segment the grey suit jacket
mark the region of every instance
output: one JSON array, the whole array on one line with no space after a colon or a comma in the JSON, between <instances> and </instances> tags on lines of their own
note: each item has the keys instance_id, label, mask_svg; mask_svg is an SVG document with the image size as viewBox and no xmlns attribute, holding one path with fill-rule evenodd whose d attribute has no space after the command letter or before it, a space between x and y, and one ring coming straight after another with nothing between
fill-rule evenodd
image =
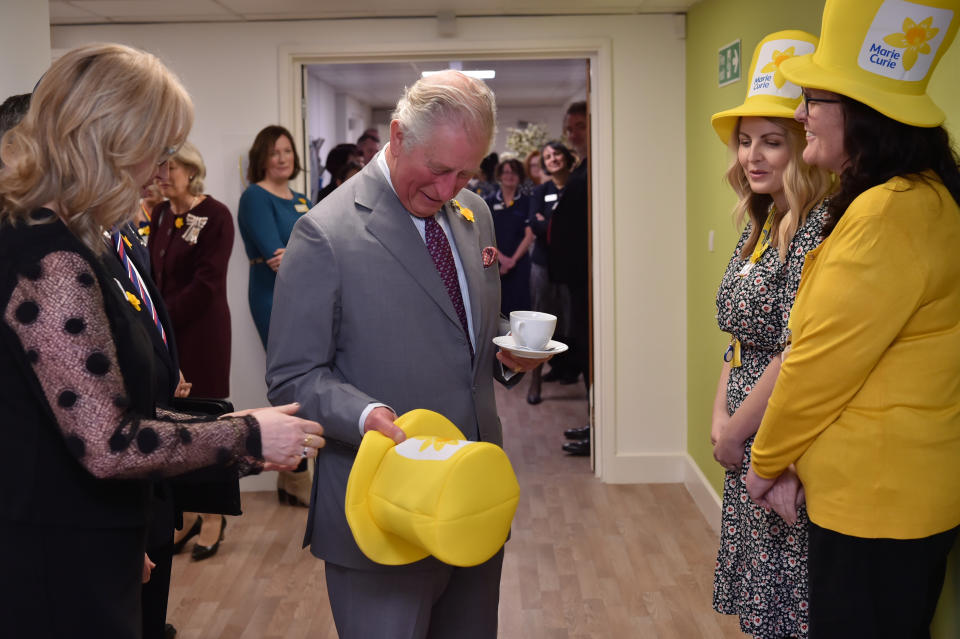
<instances>
[{"instance_id":1,"label":"grey suit jacket","mask_svg":"<svg viewBox=\"0 0 960 639\"><path fill-rule=\"evenodd\" d=\"M300 415L322 423L328 443L318 456L305 542L316 556L343 566L367 569L387 569L368 560L357 547L345 519L344 504L347 479L360 441L359 417L368 403L383 402L401 414L415 408L433 409L449 418L470 439L502 444L502 434L494 399L495 349L492 340L499 330L500 282L497 265L483 268L481 249L496 244L491 214L482 199L464 189L456 199L476 214L471 222L446 204L444 208L468 283L477 353L472 365L467 340L438 272L413 222L374 160L296 222L276 284L267 351L268 397L273 404L301 402Z\"/></svg>"}]
</instances>

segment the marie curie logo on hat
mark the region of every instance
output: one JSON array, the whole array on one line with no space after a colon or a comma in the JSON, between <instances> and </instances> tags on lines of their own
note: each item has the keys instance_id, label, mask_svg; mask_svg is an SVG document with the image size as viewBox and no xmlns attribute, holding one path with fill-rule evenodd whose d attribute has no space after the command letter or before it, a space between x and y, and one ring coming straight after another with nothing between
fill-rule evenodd
<instances>
[{"instance_id":1,"label":"marie curie logo on hat","mask_svg":"<svg viewBox=\"0 0 960 639\"><path fill-rule=\"evenodd\" d=\"M519 500L519 485L508 458L502 448L491 443L467 441L462 432L444 416L428 410L418 409L404 414L394 422L408 435L401 444L375 431L365 433L348 480L345 498L345 516L359 549L372 561L386 565L409 564L431 555L445 563L456 566L474 566L490 559L505 544Z\"/></svg>"},{"instance_id":2,"label":"marie curie logo on hat","mask_svg":"<svg viewBox=\"0 0 960 639\"><path fill-rule=\"evenodd\" d=\"M449 459L458 451L464 447L470 445L470 441L439 438L428 439L416 438L411 438L397 445L394 449L395 453L408 459L417 460L431 460L440 461Z\"/></svg>"},{"instance_id":3,"label":"marie curie logo on hat","mask_svg":"<svg viewBox=\"0 0 960 639\"><path fill-rule=\"evenodd\" d=\"M902 81L923 81L929 72L954 16L954 11L900 0L886 0L879 9L867 32L858 57L858 66L872 73Z\"/></svg>"},{"instance_id":4,"label":"marie curie logo on hat","mask_svg":"<svg viewBox=\"0 0 960 639\"><path fill-rule=\"evenodd\" d=\"M800 97L800 87L788 82L780 70L780 66L784 61L793 57L813 53L816 45L809 41L790 39L775 39L764 42L755 56L753 75L747 98L757 95L770 95L794 99Z\"/></svg>"}]
</instances>

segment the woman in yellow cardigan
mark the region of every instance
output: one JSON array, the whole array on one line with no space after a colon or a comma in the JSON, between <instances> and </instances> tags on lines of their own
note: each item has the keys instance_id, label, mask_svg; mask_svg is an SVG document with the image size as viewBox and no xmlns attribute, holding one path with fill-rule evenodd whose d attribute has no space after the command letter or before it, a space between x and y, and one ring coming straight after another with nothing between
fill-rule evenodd
<instances>
[{"instance_id":1,"label":"woman in yellow cardigan","mask_svg":"<svg viewBox=\"0 0 960 639\"><path fill-rule=\"evenodd\" d=\"M711 121L721 140L729 146L731 159L726 176L738 199L734 214L739 225L747 221L719 286L716 301L718 326L732 338L723 358L711 428L715 459L725 468L720 539L714 578L713 608L720 613L738 615L741 631L757 639L806 638L808 629L807 516L802 507L794 518L783 518L749 501L744 480L750 464L750 448L779 369L786 323L797 290L805 255L820 243L827 208L823 201L832 184L828 171L804 164L801 155L805 147L803 127L792 118L800 99L800 88L792 83L776 83L776 60L783 55L813 52L818 38L808 33L791 29L770 34L758 43L752 59L748 95L742 104L714 115Z\"/></svg>"},{"instance_id":2,"label":"woman in yellow cardigan","mask_svg":"<svg viewBox=\"0 0 960 639\"><path fill-rule=\"evenodd\" d=\"M831 200L825 242L808 254L791 319L792 349L783 364L754 445L747 486L752 498L779 511L790 511L797 501L790 468L793 463L804 487L809 518L810 637L929 638L929 626L943 582L946 559L960 524L960 173L943 121L944 113L924 94L930 73L958 31L960 0L893 3L876 0L827 0L821 42L813 55L786 61L780 68L787 79L803 87L804 99L795 115L808 132L804 161L837 172L841 189Z\"/></svg>"}]
</instances>

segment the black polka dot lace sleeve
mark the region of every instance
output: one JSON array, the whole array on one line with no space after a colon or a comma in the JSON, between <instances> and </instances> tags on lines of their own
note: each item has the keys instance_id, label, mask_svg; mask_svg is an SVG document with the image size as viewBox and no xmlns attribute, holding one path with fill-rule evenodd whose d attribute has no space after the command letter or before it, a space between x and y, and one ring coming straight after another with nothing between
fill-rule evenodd
<instances>
[{"instance_id":1,"label":"black polka dot lace sleeve","mask_svg":"<svg viewBox=\"0 0 960 639\"><path fill-rule=\"evenodd\" d=\"M261 456L259 426L254 418L182 419L165 412L151 420L133 413L129 405L102 296L89 263L78 253L60 251L47 254L36 266L20 276L2 317L18 338L71 453L93 475L102 478L169 476L209 465L236 463L248 473Z\"/></svg>"}]
</instances>

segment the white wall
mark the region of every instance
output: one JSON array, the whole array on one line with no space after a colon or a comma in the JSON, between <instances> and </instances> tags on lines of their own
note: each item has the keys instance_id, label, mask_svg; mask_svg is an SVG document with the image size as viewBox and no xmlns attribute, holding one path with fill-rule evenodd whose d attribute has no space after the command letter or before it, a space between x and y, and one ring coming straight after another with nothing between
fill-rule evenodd
<instances>
[{"instance_id":1,"label":"white wall","mask_svg":"<svg viewBox=\"0 0 960 639\"><path fill-rule=\"evenodd\" d=\"M372 125L372 112L370 106L345 93L337 93L335 97L336 107L337 143L355 143L367 127Z\"/></svg>"},{"instance_id":2,"label":"white wall","mask_svg":"<svg viewBox=\"0 0 960 639\"><path fill-rule=\"evenodd\" d=\"M47 1L29 0L0 0L0 104L11 95L30 93L42 75L50 65L51 57L51 43L49 5Z\"/></svg>"},{"instance_id":3,"label":"white wall","mask_svg":"<svg viewBox=\"0 0 960 639\"><path fill-rule=\"evenodd\" d=\"M318 58L357 59L373 51L390 60L411 51L457 50L468 56L520 50L541 56L561 44L572 49L598 48L592 84L597 92L594 114L594 283L599 463L604 481L682 481L685 467L685 266L684 45L680 18L669 15L635 15L517 18L460 18L456 40L438 38L436 20L361 20L210 24L75 26L52 28L54 46L68 47L95 40L119 40L157 53L179 74L194 97L198 113L193 138L207 158L209 192L235 209L242 185L237 176L236 157L247 150L255 133L270 121L294 126L291 96L281 96L280 87L293 85L292 73L278 64L290 50L318 52ZM255 334L246 303L247 266L238 238L230 266L229 293L233 318L233 350L232 397L239 408L264 403L264 353Z\"/></svg>"},{"instance_id":4,"label":"white wall","mask_svg":"<svg viewBox=\"0 0 960 639\"><path fill-rule=\"evenodd\" d=\"M393 110L392 106L391 108L377 108L372 110L371 114L373 125L380 127L386 127L387 134L389 131L389 124ZM381 135L381 141L386 142L388 136ZM381 128L381 133L384 131Z\"/></svg>"},{"instance_id":5,"label":"white wall","mask_svg":"<svg viewBox=\"0 0 960 639\"><path fill-rule=\"evenodd\" d=\"M332 148L338 143L335 110L335 91L330 85L314 76L309 76L307 86L307 126L310 139L322 138L324 142L319 151L319 165L325 163L327 155ZM312 173L311 178L310 192L309 196L313 198L313 191L317 182L317 173ZM329 181L329 173L324 179L324 185Z\"/></svg>"}]
</instances>

